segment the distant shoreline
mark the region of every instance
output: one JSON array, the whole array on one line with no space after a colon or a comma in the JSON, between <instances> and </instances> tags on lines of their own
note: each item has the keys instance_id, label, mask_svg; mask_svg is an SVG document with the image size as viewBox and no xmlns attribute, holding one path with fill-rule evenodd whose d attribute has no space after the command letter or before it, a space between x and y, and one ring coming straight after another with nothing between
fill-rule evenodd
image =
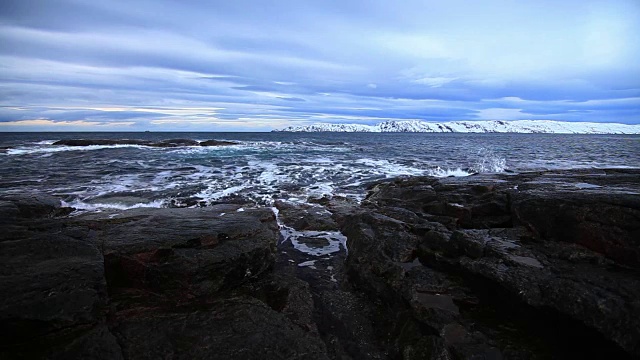
<instances>
[{"instance_id":1,"label":"distant shoreline","mask_svg":"<svg viewBox=\"0 0 640 360\"><path fill-rule=\"evenodd\" d=\"M434 122L415 120L401 121L391 120L372 125L350 124L318 123L305 126L291 126L273 132L381 132L446 133L534 133L557 134L640 134L640 125L634 125L615 123L571 122L548 120L515 120L511 121L493 120Z\"/></svg>"}]
</instances>

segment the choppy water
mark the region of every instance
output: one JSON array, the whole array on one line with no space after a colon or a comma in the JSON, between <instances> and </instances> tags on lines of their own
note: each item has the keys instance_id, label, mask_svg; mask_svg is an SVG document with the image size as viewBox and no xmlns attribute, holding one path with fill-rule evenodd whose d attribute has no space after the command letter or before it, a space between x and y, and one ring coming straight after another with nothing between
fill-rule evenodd
<instances>
[{"instance_id":1,"label":"choppy water","mask_svg":"<svg viewBox=\"0 0 640 360\"><path fill-rule=\"evenodd\" d=\"M49 193L77 208L89 210L109 208L192 206L197 203L203 205L240 196L259 204L268 205L278 198L304 202L309 196L337 195L360 199L365 195L364 186L369 181L404 175L465 176L477 172L529 171L527 170L617 167L640 167L640 136L626 135L488 134L363 133L0 133L0 147L10 147L0 151L0 193ZM56 139L133 139L156 140L183 138L199 140L213 139L239 141L239 146L158 148L142 146L107 146L73 147L51 145Z\"/></svg>"}]
</instances>

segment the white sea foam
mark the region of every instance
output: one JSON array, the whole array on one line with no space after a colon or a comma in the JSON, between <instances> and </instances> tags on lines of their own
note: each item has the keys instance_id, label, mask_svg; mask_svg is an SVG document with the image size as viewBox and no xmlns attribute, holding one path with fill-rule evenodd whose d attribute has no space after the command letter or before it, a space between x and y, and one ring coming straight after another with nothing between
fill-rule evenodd
<instances>
[{"instance_id":1,"label":"white sea foam","mask_svg":"<svg viewBox=\"0 0 640 360\"><path fill-rule=\"evenodd\" d=\"M102 203L96 202L88 203L77 199L67 203L63 201L63 206L76 208L76 210L85 211L98 211L108 209L120 210L124 210L136 208L162 208L167 206L163 200L159 200L143 203L143 202L132 204L126 204L114 202L115 203Z\"/></svg>"},{"instance_id":2,"label":"white sea foam","mask_svg":"<svg viewBox=\"0 0 640 360\"><path fill-rule=\"evenodd\" d=\"M56 146L34 147L21 147L9 149L7 150L7 154L12 155L39 154L37 153L52 153L72 151L92 151L105 149L120 148L129 148L152 149L156 150L161 148L155 148L146 146L136 145L91 145L87 146Z\"/></svg>"},{"instance_id":3,"label":"white sea foam","mask_svg":"<svg viewBox=\"0 0 640 360\"><path fill-rule=\"evenodd\" d=\"M581 190L586 189L595 189L603 187L598 185L587 183L575 183L574 186Z\"/></svg>"},{"instance_id":4,"label":"white sea foam","mask_svg":"<svg viewBox=\"0 0 640 360\"><path fill-rule=\"evenodd\" d=\"M295 249L303 253L317 257L332 254L338 252L342 249L347 250L346 244L347 239L343 234L338 231L297 231L290 228L284 227L281 231L285 241L290 241ZM309 246L304 242L299 239L304 238L317 238L326 240L328 244L322 247Z\"/></svg>"},{"instance_id":5,"label":"white sea foam","mask_svg":"<svg viewBox=\"0 0 640 360\"><path fill-rule=\"evenodd\" d=\"M316 270L315 263L318 260L311 260L309 261L302 262L297 265L299 267L309 267Z\"/></svg>"},{"instance_id":6,"label":"white sea foam","mask_svg":"<svg viewBox=\"0 0 640 360\"><path fill-rule=\"evenodd\" d=\"M227 196L235 194L239 192L245 188L247 186L241 185L237 186L234 186L226 188L220 191L215 192L210 194L205 194L201 193L196 195L196 196L201 197L206 197L208 201L209 200L217 200Z\"/></svg>"},{"instance_id":7,"label":"white sea foam","mask_svg":"<svg viewBox=\"0 0 640 360\"><path fill-rule=\"evenodd\" d=\"M41 141L36 146L8 149L10 154L38 153L48 155L63 151L87 151L111 148L136 148L161 151L160 153L144 152L132 152L132 157L124 157L104 159L103 168L114 169L112 173L99 172L93 179L68 186L64 184L50 187L59 196L82 199L96 208L110 203L109 197L134 197L155 199L162 198L164 206L200 206L238 195L259 205L270 206L277 199L287 199L304 203L309 197L342 196L361 201L366 193L361 187L368 182L392 177L429 175L438 177L467 176L477 172L500 172L506 169L506 160L494 152L481 148L465 158L448 159L435 155L429 157L405 153L395 157L359 148L339 141L329 143L306 141L288 142L274 141L244 141L237 145L214 147L197 146L173 148L156 148L138 145L101 145L81 147L51 146L51 141ZM83 156L100 158L91 153Z\"/></svg>"},{"instance_id":8,"label":"white sea foam","mask_svg":"<svg viewBox=\"0 0 640 360\"><path fill-rule=\"evenodd\" d=\"M473 173L463 170L459 168L453 169L445 169L438 167L435 168L428 171L426 175L428 175L436 177L447 177L451 176L458 177L463 177L468 176L473 174Z\"/></svg>"},{"instance_id":9,"label":"white sea foam","mask_svg":"<svg viewBox=\"0 0 640 360\"><path fill-rule=\"evenodd\" d=\"M476 156L476 160L471 164L470 169L475 172L482 173L493 173L504 172L506 168L506 159L500 156L493 151L489 149L481 147L477 152Z\"/></svg>"}]
</instances>

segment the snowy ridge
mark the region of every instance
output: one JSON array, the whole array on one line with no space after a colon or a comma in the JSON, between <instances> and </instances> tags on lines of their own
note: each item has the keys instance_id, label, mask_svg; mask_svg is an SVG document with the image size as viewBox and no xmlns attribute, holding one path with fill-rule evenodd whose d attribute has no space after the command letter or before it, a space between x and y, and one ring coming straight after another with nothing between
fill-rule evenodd
<instances>
[{"instance_id":1,"label":"snowy ridge","mask_svg":"<svg viewBox=\"0 0 640 360\"><path fill-rule=\"evenodd\" d=\"M640 134L640 125L632 125L612 123L567 122L548 120L528 120L506 121L494 120L472 121L455 121L438 123L415 120L405 121L390 120L374 125L318 123L306 126L293 126L273 131L294 132L419 132L442 133L450 132L461 133L547 133L570 134Z\"/></svg>"},{"instance_id":2,"label":"snowy ridge","mask_svg":"<svg viewBox=\"0 0 640 360\"><path fill-rule=\"evenodd\" d=\"M273 131L292 132L380 132L381 130L374 126L355 124L339 124L319 123L314 125L302 126L292 126L279 130L275 130Z\"/></svg>"}]
</instances>

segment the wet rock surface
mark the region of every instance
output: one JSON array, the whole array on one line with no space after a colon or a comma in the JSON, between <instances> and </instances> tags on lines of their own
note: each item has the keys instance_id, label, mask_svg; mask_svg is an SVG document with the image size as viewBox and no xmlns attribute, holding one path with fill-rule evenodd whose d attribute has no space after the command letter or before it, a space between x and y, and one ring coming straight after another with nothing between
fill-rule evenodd
<instances>
[{"instance_id":1,"label":"wet rock surface","mask_svg":"<svg viewBox=\"0 0 640 360\"><path fill-rule=\"evenodd\" d=\"M238 205L218 205L206 208L182 209L145 209L56 217L59 209L50 198L3 198L0 204L3 213L3 236L0 242L0 290L3 295L0 301L0 358L40 358L55 359L72 358L127 359L186 358L253 359L274 358L326 359L323 340L288 318L285 311L277 311L251 293L233 293L239 288L265 277L274 266L278 229L274 213L268 208L239 210Z\"/></svg>"},{"instance_id":2,"label":"wet rock surface","mask_svg":"<svg viewBox=\"0 0 640 360\"><path fill-rule=\"evenodd\" d=\"M274 208L251 208L244 204L219 204L203 208L138 209L77 215L51 197L0 197L0 358L193 359L471 359L640 358L640 171L626 169L565 171L471 176L464 178L403 178L373 183L365 200L357 205L339 198L324 197L306 204L277 201Z\"/></svg>"},{"instance_id":3,"label":"wet rock surface","mask_svg":"<svg viewBox=\"0 0 640 360\"><path fill-rule=\"evenodd\" d=\"M352 283L375 298L410 312L411 316L423 326L410 344L395 343L395 354L415 354L417 348L429 347L435 359L444 351L455 358L523 358L612 357L640 357L640 282L638 261L640 221L640 173L636 170L586 170L566 172L547 172L505 175L480 175L463 178L416 178L400 179L373 186L361 209L347 218L341 229L348 238L349 254L346 265ZM391 315L390 328L400 321ZM552 330L554 336L542 335Z\"/></svg>"}]
</instances>

